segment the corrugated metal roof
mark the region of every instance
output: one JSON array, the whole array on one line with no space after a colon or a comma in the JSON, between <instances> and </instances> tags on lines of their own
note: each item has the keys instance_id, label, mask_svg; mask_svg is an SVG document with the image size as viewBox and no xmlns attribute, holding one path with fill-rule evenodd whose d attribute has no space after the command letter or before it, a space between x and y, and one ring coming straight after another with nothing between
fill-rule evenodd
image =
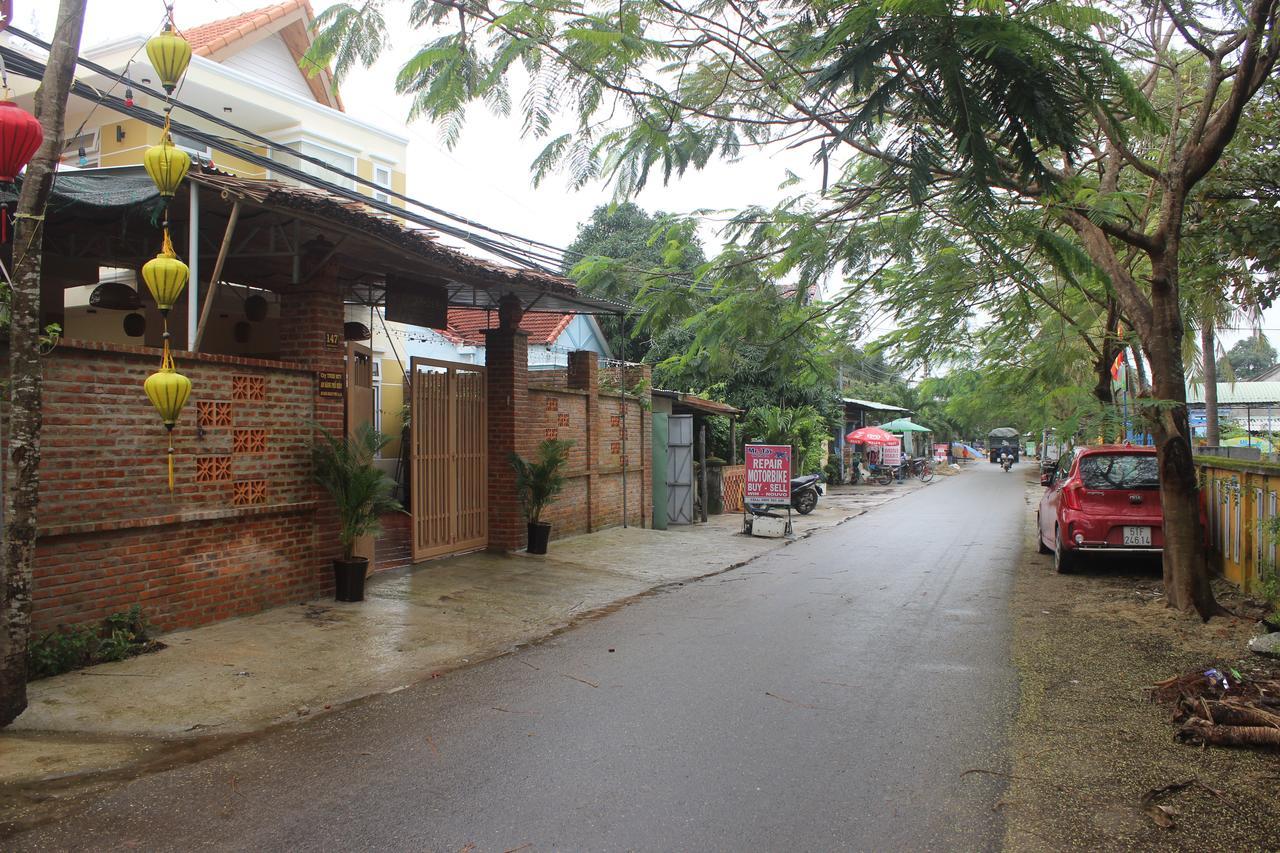
<instances>
[{"instance_id":1,"label":"corrugated metal roof","mask_svg":"<svg viewBox=\"0 0 1280 853\"><path fill-rule=\"evenodd\" d=\"M857 405L869 409L885 411L906 412L910 414L911 410L893 405L853 398L842 398L843 403Z\"/></svg>"},{"instance_id":2,"label":"corrugated metal roof","mask_svg":"<svg viewBox=\"0 0 1280 853\"><path fill-rule=\"evenodd\" d=\"M1255 381L1242 381L1233 383L1217 383L1218 405L1280 405L1280 381L1259 382ZM1204 404L1204 383L1188 385L1187 398L1189 404Z\"/></svg>"}]
</instances>

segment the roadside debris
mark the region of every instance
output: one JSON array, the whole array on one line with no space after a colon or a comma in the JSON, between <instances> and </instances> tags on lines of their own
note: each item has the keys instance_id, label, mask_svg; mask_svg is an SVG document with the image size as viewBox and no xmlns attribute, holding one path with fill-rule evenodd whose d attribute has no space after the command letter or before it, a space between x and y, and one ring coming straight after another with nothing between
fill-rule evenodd
<instances>
[{"instance_id":1,"label":"roadside debris","mask_svg":"<svg viewBox=\"0 0 1280 853\"><path fill-rule=\"evenodd\" d=\"M1233 668L1214 669L1192 672L1160 681L1150 688L1151 701L1175 705L1174 722L1180 726L1175 736L1182 742L1202 745L1237 746L1280 749L1280 679L1266 675L1246 675Z\"/></svg>"},{"instance_id":2,"label":"roadside debris","mask_svg":"<svg viewBox=\"0 0 1280 853\"><path fill-rule=\"evenodd\" d=\"M1280 632L1275 632L1258 636L1251 639L1248 645L1250 651L1264 656L1280 658Z\"/></svg>"},{"instance_id":3,"label":"roadside debris","mask_svg":"<svg viewBox=\"0 0 1280 853\"><path fill-rule=\"evenodd\" d=\"M1166 805L1163 801L1182 791L1193 787L1217 797L1223 796L1221 792L1204 784L1195 777L1181 782L1177 782L1147 791L1140 800L1140 807L1143 813L1150 817L1158 826L1168 829L1175 828L1176 824L1174 820L1176 813L1172 806Z\"/></svg>"}]
</instances>

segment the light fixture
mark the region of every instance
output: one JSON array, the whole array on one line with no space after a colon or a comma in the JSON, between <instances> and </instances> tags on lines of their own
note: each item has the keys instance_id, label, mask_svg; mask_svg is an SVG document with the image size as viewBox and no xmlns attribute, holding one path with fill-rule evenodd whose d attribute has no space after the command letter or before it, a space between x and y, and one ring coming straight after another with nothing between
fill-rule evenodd
<instances>
[{"instance_id":1,"label":"light fixture","mask_svg":"<svg viewBox=\"0 0 1280 853\"><path fill-rule=\"evenodd\" d=\"M78 166L84 167L88 165L88 160L86 150L82 145L78 150Z\"/></svg>"},{"instance_id":2,"label":"light fixture","mask_svg":"<svg viewBox=\"0 0 1280 853\"><path fill-rule=\"evenodd\" d=\"M115 133L116 142L123 142L126 136L126 133L121 125L117 125Z\"/></svg>"},{"instance_id":3,"label":"light fixture","mask_svg":"<svg viewBox=\"0 0 1280 853\"><path fill-rule=\"evenodd\" d=\"M188 266L177 258L170 244L162 252L143 266L142 273L149 290L161 312L166 316L186 287L190 274Z\"/></svg>"},{"instance_id":4,"label":"light fixture","mask_svg":"<svg viewBox=\"0 0 1280 853\"><path fill-rule=\"evenodd\" d=\"M124 101L126 107L133 107L135 103L133 89L127 85L125 92Z\"/></svg>"},{"instance_id":5,"label":"light fixture","mask_svg":"<svg viewBox=\"0 0 1280 853\"><path fill-rule=\"evenodd\" d=\"M12 101L0 101L0 182L11 183L15 180L17 175L30 160L43 140L43 132L39 121Z\"/></svg>"},{"instance_id":6,"label":"light fixture","mask_svg":"<svg viewBox=\"0 0 1280 853\"><path fill-rule=\"evenodd\" d=\"M189 43L173 29L172 22L168 21L161 32L147 41L146 50L149 60L160 78L161 83L167 94L171 95L189 64L191 59L191 48Z\"/></svg>"},{"instance_id":7,"label":"light fixture","mask_svg":"<svg viewBox=\"0 0 1280 853\"><path fill-rule=\"evenodd\" d=\"M143 157L144 167L156 185L162 197L171 198L175 195L177 189L188 173L191 163L191 158L185 151L173 144L171 136L166 132L160 144L149 147Z\"/></svg>"}]
</instances>

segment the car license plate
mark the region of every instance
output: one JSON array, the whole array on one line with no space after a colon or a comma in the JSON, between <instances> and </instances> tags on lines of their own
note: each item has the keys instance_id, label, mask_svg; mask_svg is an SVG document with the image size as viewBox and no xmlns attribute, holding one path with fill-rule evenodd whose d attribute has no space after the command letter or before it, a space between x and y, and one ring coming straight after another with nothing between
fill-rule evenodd
<instances>
[{"instance_id":1,"label":"car license plate","mask_svg":"<svg viewBox=\"0 0 1280 853\"><path fill-rule=\"evenodd\" d=\"M1148 547L1152 545L1151 532L1151 528L1144 526L1124 526L1123 537L1124 545L1129 546L1144 546Z\"/></svg>"}]
</instances>

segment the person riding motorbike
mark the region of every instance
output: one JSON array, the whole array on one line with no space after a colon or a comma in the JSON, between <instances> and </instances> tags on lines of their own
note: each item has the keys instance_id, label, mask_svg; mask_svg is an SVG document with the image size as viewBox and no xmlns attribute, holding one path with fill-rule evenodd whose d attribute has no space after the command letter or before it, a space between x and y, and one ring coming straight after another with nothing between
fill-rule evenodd
<instances>
[{"instance_id":1,"label":"person riding motorbike","mask_svg":"<svg viewBox=\"0 0 1280 853\"><path fill-rule=\"evenodd\" d=\"M1011 469L1013 462L1013 455L1006 449L1002 449L1000 453L999 460L1002 468L1006 473Z\"/></svg>"}]
</instances>

